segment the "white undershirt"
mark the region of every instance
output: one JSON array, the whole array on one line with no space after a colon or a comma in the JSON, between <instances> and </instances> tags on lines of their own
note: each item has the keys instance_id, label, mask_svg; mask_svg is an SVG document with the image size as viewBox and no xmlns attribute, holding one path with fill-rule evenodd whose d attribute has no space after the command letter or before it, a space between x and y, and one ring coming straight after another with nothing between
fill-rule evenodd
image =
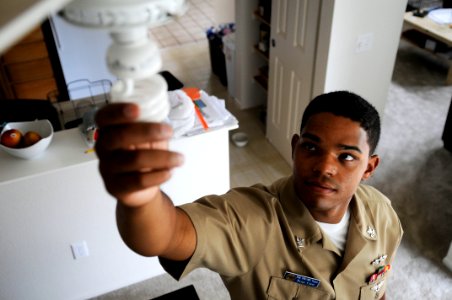
<instances>
[{"instance_id":1,"label":"white undershirt","mask_svg":"<svg viewBox=\"0 0 452 300\"><path fill-rule=\"evenodd\" d=\"M350 220L350 213L349 208L342 218L340 222L336 224L326 223L316 221L321 228L338 248L340 251L344 251L348 231L348 227Z\"/></svg>"}]
</instances>

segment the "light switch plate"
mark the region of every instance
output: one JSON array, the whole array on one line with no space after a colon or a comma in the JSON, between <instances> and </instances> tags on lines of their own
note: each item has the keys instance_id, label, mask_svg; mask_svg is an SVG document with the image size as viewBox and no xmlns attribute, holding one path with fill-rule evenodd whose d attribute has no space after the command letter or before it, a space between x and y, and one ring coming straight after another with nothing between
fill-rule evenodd
<instances>
[{"instance_id":1,"label":"light switch plate","mask_svg":"<svg viewBox=\"0 0 452 300\"><path fill-rule=\"evenodd\" d=\"M78 242L71 244L71 248L74 260L75 259L79 259L83 257L87 257L90 255L89 252L89 250L86 241L81 241L79 242Z\"/></svg>"},{"instance_id":2,"label":"light switch plate","mask_svg":"<svg viewBox=\"0 0 452 300\"><path fill-rule=\"evenodd\" d=\"M365 52L371 50L373 46L373 40L374 38L373 33L367 33L365 34L359 35L356 41L355 52L358 53Z\"/></svg>"}]
</instances>

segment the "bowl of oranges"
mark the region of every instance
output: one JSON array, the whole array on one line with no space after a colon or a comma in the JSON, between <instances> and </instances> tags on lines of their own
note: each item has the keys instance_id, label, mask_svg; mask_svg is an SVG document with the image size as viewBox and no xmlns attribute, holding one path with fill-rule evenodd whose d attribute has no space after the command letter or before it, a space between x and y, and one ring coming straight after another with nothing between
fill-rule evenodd
<instances>
[{"instance_id":1,"label":"bowl of oranges","mask_svg":"<svg viewBox=\"0 0 452 300\"><path fill-rule=\"evenodd\" d=\"M53 128L49 120L43 119L45 120L41 120L22 122L11 122L6 124L2 130L0 136L0 148L4 151L13 156L25 159L32 159L37 157L45 151L51 142L53 135Z\"/></svg>"}]
</instances>

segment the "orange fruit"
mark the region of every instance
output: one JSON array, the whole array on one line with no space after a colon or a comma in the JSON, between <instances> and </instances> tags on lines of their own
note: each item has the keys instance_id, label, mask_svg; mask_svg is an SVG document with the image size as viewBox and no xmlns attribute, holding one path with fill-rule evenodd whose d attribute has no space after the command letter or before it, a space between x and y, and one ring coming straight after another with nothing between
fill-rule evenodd
<instances>
[{"instance_id":1,"label":"orange fruit","mask_svg":"<svg viewBox=\"0 0 452 300\"><path fill-rule=\"evenodd\" d=\"M19 146L22 138L22 134L19 130L15 129L11 129L6 131L1 135L0 142L1 144L7 147L14 148L20 147Z\"/></svg>"},{"instance_id":2,"label":"orange fruit","mask_svg":"<svg viewBox=\"0 0 452 300\"><path fill-rule=\"evenodd\" d=\"M42 139L42 138L39 133L32 131L27 131L23 137L23 141L22 144L24 147L28 147L36 143L40 140Z\"/></svg>"}]
</instances>

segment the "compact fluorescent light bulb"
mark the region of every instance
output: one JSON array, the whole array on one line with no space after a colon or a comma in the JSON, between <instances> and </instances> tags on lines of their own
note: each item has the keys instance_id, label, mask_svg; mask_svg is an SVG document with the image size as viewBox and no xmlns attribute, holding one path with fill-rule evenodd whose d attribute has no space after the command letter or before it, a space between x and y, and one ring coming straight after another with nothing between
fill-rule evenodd
<instances>
[{"instance_id":1,"label":"compact fluorescent light bulb","mask_svg":"<svg viewBox=\"0 0 452 300\"><path fill-rule=\"evenodd\" d=\"M65 7L62 14L65 19L73 24L89 28L101 28L109 30L112 38L112 45L108 48L107 59L107 64L111 73L117 77L118 81L113 84L111 91L111 101L116 102L134 102L140 106L140 121L161 122L167 117L170 107L168 99L166 82L158 73L162 64L160 54L156 43L149 37L148 28L160 25L169 21L173 15L181 15L186 11L185 0L75 0Z\"/></svg>"}]
</instances>

